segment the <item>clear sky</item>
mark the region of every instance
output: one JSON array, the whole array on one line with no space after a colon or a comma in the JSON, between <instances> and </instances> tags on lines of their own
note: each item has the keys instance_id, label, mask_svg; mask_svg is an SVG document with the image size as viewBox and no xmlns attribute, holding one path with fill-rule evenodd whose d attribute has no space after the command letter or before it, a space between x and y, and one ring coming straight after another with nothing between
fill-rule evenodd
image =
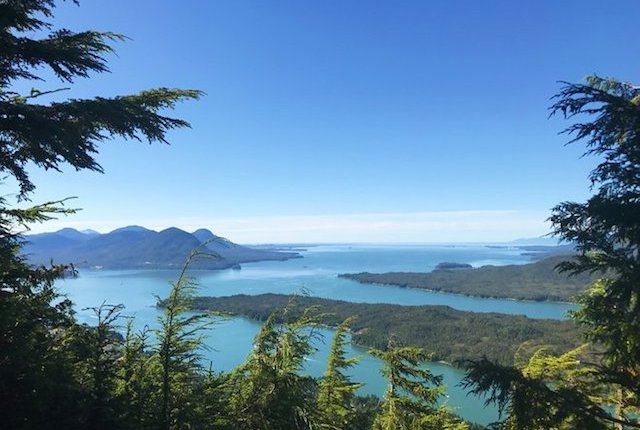
<instances>
[{"instance_id":1,"label":"clear sky","mask_svg":"<svg viewBox=\"0 0 640 430\"><path fill-rule=\"evenodd\" d=\"M98 158L106 174L66 171L61 174L31 169L37 189L33 202L77 195L73 205L84 209L76 215L34 228L36 232L68 226L105 231L134 223L156 229L173 225L188 229L206 227L237 242L443 242L498 241L545 234L549 209L562 200L583 200L589 196L587 175L597 160L583 157L581 145L563 146L568 138L557 133L569 124L558 118L547 119L551 96L560 89L559 80L578 82L591 73L640 83L640 48L637 24L640 2L635 0L460 1L201 1L83 0L79 7L68 1L57 7L54 24L76 30L91 29L121 32L132 39L116 45L117 55L110 58L111 72L77 82L65 97L125 94L160 86L203 89L205 98L180 105L174 114L190 121L193 127L170 133L171 147L115 140L102 146ZM54 80L39 88L60 86ZM7 184L2 194L14 192Z\"/></svg>"}]
</instances>

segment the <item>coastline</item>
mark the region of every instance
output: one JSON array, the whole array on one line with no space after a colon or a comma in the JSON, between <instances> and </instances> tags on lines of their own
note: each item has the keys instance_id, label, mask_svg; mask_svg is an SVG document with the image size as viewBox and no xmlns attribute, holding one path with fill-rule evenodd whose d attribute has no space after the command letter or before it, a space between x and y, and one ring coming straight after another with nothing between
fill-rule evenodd
<instances>
[{"instance_id":1,"label":"coastline","mask_svg":"<svg viewBox=\"0 0 640 430\"><path fill-rule=\"evenodd\" d=\"M376 285L390 288L409 289L430 292L430 293L468 297L486 299L494 299L507 300L516 302L533 303L546 303L572 305L576 305L576 302L560 300L552 300L544 299L540 300L517 298L509 296L487 295L464 293L449 291L442 289L435 289L403 285L391 283L375 282L361 281L348 276L355 274L346 273L336 275L338 278L350 280L362 285Z\"/></svg>"}]
</instances>

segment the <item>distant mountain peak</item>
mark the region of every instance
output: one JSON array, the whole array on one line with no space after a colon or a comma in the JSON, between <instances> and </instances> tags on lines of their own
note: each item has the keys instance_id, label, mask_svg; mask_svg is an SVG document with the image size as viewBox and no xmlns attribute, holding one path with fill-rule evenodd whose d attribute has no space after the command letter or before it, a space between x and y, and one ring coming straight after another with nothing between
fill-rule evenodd
<instances>
[{"instance_id":1,"label":"distant mountain peak","mask_svg":"<svg viewBox=\"0 0 640 430\"><path fill-rule=\"evenodd\" d=\"M64 228L62 228L54 233L59 234L66 235L71 234L75 235L78 234L83 234L74 228L68 227Z\"/></svg>"},{"instance_id":2,"label":"distant mountain peak","mask_svg":"<svg viewBox=\"0 0 640 430\"><path fill-rule=\"evenodd\" d=\"M144 227L136 225L129 225L131 226L127 226L116 229L110 232L109 234L113 233L126 232L148 232L153 231Z\"/></svg>"},{"instance_id":3,"label":"distant mountain peak","mask_svg":"<svg viewBox=\"0 0 640 430\"><path fill-rule=\"evenodd\" d=\"M161 230L160 233L169 233L178 232L188 234L187 232L176 227L168 227L168 228Z\"/></svg>"},{"instance_id":4,"label":"distant mountain peak","mask_svg":"<svg viewBox=\"0 0 640 430\"><path fill-rule=\"evenodd\" d=\"M85 235L79 231L73 228L64 228L59 230L54 233L51 234L53 234L70 239L77 240L82 240L90 237Z\"/></svg>"},{"instance_id":5,"label":"distant mountain peak","mask_svg":"<svg viewBox=\"0 0 640 430\"><path fill-rule=\"evenodd\" d=\"M106 234L86 234L71 228L63 229L53 233L45 233L27 236L28 242L25 246L24 253L33 264L44 264L52 261L72 262L78 267L99 267L109 269L169 269L181 267L194 249L201 249L206 241L206 248L221 257L217 259L207 259L192 262L193 269L219 269L233 267L241 263L269 260L282 260L301 257L296 253L254 249L236 244L226 239L217 236L207 229L200 229L190 233L176 227L170 227L159 232L135 225L120 228Z\"/></svg>"},{"instance_id":6,"label":"distant mountain peak","mask_svg":"<svg viewBox=\"0 0 640 430\"><path fill-rule=\"evenodd\" d=\"M169 227L158 232L158 235L166 237L183 238L190 238L187 240L191 240L195 242L200 242L193 235L179 228L175 227Z\"/></svg>"},{"instance_id":7,"label":"distant mountain peak","mask_svg":"<svg viewBox=\"0 0 640 430\"><path fill-rule=\"evenodd\" d=\"M81 233L81 232L73 228L66 227L68 228L63 228L61 229L56 231L55 233L60 234L67 234L71 233L72 234Z\"/></svg>"},{"instance_id":8,"label":"distant mountain peak","mask_svg":"<svg viewBox=\"0 0 640 430\"><path fill-rule=\"evenodd\" d=\"M194 236L201 242L218 239L218 236L214 235L210 230L203 228L193 231L192 235Z\"/></svg>"}]
</instances>

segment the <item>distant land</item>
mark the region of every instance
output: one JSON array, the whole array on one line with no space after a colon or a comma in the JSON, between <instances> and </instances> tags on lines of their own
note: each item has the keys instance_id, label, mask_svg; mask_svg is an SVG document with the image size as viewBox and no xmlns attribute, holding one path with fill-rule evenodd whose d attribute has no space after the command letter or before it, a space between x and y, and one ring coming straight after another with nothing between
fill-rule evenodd
<instances>
[{"instance_id":1,"label":"distant land","mask_svg":"<svg viewBox=\"0 0 640 430\"><path fill-rule=\"evenodd\" d=\"M559 239L554 237L544 236L538 236L540 237L526 238L520 238L509 242L509 244L521 246L529 246L527 245L536 246L557 246L562 245L567 243L563 242Z\"/></svg>"},{"instance_id":2,"label":"distant land","mask_svg":"<svg viewBox=\"0 0 640 430\"><path fill-rule=\"evenodd\" d=\"M302 257L296 252L283 252L265 248L259 249L236 244L224 238L215 235L207 229L200 229L190 233L174 227L157 232L140 226L128 226L103 234L91 230L79 231L70 227L55 232L30 235L25 236L24 256L33 264L48 264L52 262L62 264L73 264L79 268L110 269L164 269L181 268L192 251L198 249L215 255L215 258L200 258L190 266L195 269L212 269L239 268L241 263L271 260L284 260Z\"/></svg>"},{"instance_id":3,"label":"distant land","mask_svg":"<svg viewBox=\"0 0 640 430\"><path fill-rule=\"evenodd\" d=\"M577 251L573 244L547 245L525 245L503 244L494 244L492 245L484 245L488 248L501 249L517 249L522 251L521 255L528 256L533 260L538 260L552 256L573 254Z\"/></svg>"},{"instance_id":4,"label":"distant land","mask_svg":"<svg viewBox=\"0 0 640 430\"><path fill-rule=\"evenodd\" d=\"M492 313L480 313L455 310L447 306L435 306L431 305L413 306L386 304L365 304L303 296L294 297L277 294L263 294L255 296L239 295L224 297L196 297L189 306L195 310L229 313L263 321L273 312L290 306L286 316L293 318L310 306L319 306L319 312L326 313L320 322L333 328L350 316L356 316L351 328L352 342L356 345L386 349L391 334L399 345L418 346L434 353L433 360L458 365L460 361L485 357L504 364L512 364L516 350L532 352L543 346L555 353L563 353L582 344L582 336L576 325L569 321L531 319L521 316Z\"/></svg>"},{"instance_id":5,"label":"distant land","mask_svg":"<svg viewBox=\"0 0 640 430\"><path fill-rule=\"evenodd\" d=\"M364 284L380 284L401 287L424 289L434 291L482 297L505 298L540 301L570 301L598 276L585 274L573 276L559 273L555 268L558 263L571 258L571 255L554 255L529 264L500 266L485 266L478 268L458 270L435 270L431 272L404 272L339 274L339 277L354 280Z\"/></svg>"}]
</instances>

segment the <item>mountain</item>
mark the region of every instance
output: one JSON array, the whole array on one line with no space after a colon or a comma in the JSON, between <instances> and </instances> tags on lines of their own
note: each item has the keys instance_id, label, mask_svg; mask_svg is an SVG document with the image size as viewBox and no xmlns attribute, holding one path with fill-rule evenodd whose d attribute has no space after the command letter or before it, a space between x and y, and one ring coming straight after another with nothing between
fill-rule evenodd
<instances>
[{"instance_id":1,"label":"mountain","mask_svg":"<svg viewBox=\"0 0 640 430\"><path fill-rule=\"evenodd\" d=\"M142 268L159 269L180 268L195 248L209 254L213 254L211 258L198 258L192 264L192 268L203 269L222 269L237 266L242 263L270 260L283 260L300 257L299 253L256 249L236 244L205 229L199 229L192 233L173 227L158 232L138 226L128 226L103 234L95 232L84 233L74 229L67 228L54 232L26 236L23 253L32 264L71 263L78 267L86 267L110 269L138 269Z\"/></svg>"},{"instance_id":2,"label":"mountain","mask_svg":"<svg viewBox=\"0 0 640 430\"><path fill-rule=\"evenodd\" d=\"M85 230L81 230L80 232L86 235L99 235L100 233L94 230L90 229L83 229Z\"/></svg>"},{"instance_id":3,"label":"mountain","mask_svg":"<svg viewBox=\"0 0 640 430\"><path fill-rule=\"evenodd\" d=\"M219 237L215 235L209 230L202 228L193 232L192 235L202 242L206 242L205 241L218 239Z\"/></svg>"}]
</instances>

